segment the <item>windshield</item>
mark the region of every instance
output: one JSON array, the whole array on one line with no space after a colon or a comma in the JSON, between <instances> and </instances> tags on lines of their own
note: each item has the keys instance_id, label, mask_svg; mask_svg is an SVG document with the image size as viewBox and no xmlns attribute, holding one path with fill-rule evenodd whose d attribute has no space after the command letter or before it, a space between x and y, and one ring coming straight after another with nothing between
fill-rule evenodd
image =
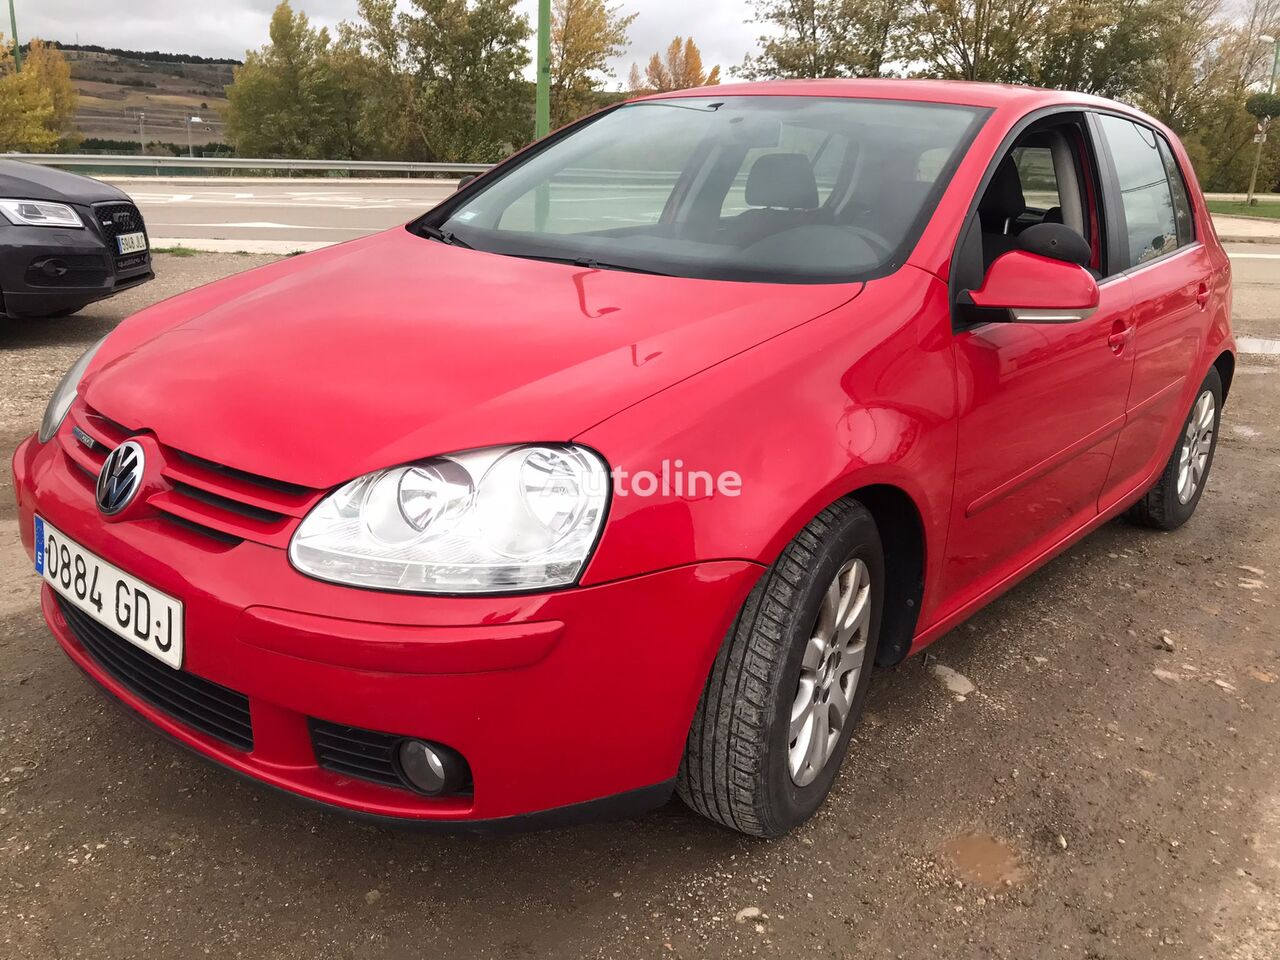
<instances>
[{"instance_id":1,"label":"windshield","mask_svg":"<svg viewBox=\"0 0 1280 960\"><path fill-rule=\"evenodd\" d=\"M964 106L898 101L778 96L654 100L626 105L604 114L466 192L418 223L429 234L492 253L686 277L769 282L831 282L867 279L897 268L918 236L961 156L988 111Z\"/></svg>"}]
</instances>

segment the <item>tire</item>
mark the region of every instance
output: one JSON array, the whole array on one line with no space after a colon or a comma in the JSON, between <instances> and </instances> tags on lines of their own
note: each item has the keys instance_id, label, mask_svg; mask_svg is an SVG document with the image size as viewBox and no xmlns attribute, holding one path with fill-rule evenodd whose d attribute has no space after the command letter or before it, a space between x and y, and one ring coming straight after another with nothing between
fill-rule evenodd
<instances>
[{"instance_id":1,"label":"tire","mask_svg":"<svg viewBox=\"0 0 1280 960\"><path fill-rule=\"evenodd\" d=\"M1126 519L1139 526L1169 531L1178 528L1192 516L1207 484L1218 439L1223 396L1221 378L1216 368L1211 368L1197 392L1171 455L1156 483L1125 515ZM1202 459L1198 474L1194 470L1190 449L1192 445L1198 446ZM1204 405L1211 402L1212 408L1206 416ZM1184 456L1189 458L1184 471Z\"/></svg>"},{"instance_id":2,"label":"tire","mask_svg":"<svg viewBox=\"0 0 1280 960\"><path fill-rule=\"evenodd\" d=\"M677 780L677 793L693 810L732 829L758 837L779 837L805 822L822 805L838 773L865 699L879 635L885 578L882 546L873 518L858 501L846 497L825 509L792 540L749 595L717 656L694 717ZM848 595L843 632L838 631L827 654L819 657L817 637L841 621L830 613ZM811 723L793 740L791 726L792 709L803 703L811 704ZM837 735L813 736L823 718L837 716L842 702L849 705ZM807 760L816 754L799 743L807 729L805 744L822 744L826 757L819 767ZM864 595L868 611L857 605ZM840 602L830 592L840 587Z\"/></svg>"}]
</instances>

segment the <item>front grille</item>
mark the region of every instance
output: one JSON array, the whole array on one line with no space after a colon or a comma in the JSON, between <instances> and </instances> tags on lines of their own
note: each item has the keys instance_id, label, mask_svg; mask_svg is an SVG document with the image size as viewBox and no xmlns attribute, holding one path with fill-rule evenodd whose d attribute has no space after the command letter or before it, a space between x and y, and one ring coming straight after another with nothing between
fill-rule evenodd
<instances>
[{"instance_id":1,"label":"front grille","mask_svg":"<svg viewBox=\"0 0 1280 960\"><path fill-rule=\"evenodd\" d=\"M211 538L225 543L247 540L285 549L295 528L324 492L259 476L209 461L162 444L163 467L160 472L168 487L150 495L148 504L185 529L202 531ZM95 480L108 453L122 442L140 433L108 419L79 401L71 413L73 431L61 434L62 446L72 463L83 471L87 480ZM93 446L85 445L83 437L91 441Z\"/></svg>"},{"instance_id":2,"label":"front grille","mask_svg":"<svg viewBox=\"0 0 1280 960\"><path fill-rule=\"evenodd\" d=\"M119 235L145 231L145 226L142 216L135 204L124 202L96 204L93 208L93 213L99 227L108 240L113 241Z\"/></svg>"},{"instance_id":3,"label":"front grille","mask_svg":"<svg viewBox=\"0 0 1280 960\"><path fill-rule=\"evenodd\" d=\"M56 603L74 636L105 672L141 699L191 728L245 752L253 750L253 739L248 698L243 694L183 671L170 668L104 627L59 596Z\"/></svg>"},{"instance_id":4,"label":"front grille","mask_svg":"<svg viewBox=\"0 0 1280 960\"><path fill-rule=\"evenodd\" d=\"M396 746L402 738L394 735L337 724L312 718L310 722L311 737L318 765L325 769L348 776L396 788L410 789L400 776L394 759Z\"/></svg>"}]
</instances>

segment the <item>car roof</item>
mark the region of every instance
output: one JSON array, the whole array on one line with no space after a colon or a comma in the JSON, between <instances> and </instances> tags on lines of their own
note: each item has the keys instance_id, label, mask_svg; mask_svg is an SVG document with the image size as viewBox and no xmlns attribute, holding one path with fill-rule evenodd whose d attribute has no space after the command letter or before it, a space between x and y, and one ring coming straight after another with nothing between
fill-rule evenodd
<instances>
[{"instance_id":1,"label":"car roof","mask_svg":"<svg viewBox=\"0 0 1280 960\"><path fill-rule=\"evenodd\" d=\"M637 99L661 99L697 96L799 96L899 100L964 105L989 108L1014 107L1030 109L1057 104L1075 104L1083 106L1104 106L1137 115L1133 108L1097 97L1073 92L1014 85L951 80L904 79L797 79L727 84L663 93Z\"/></svg>"}]
</instances>

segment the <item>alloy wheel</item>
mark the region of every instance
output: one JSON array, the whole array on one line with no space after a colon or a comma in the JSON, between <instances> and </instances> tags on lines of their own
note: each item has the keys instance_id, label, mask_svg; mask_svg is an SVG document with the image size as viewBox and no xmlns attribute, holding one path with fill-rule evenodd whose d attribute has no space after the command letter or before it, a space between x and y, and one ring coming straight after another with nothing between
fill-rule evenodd
<instances>
[{"instance_id":1,"label":"alloy wheel","mask_svg":"<svg viewBox=\"0 0 1280 960\"><path fill-rule=\"evenodd\" d=\"M792 781L802 788L815 780L833 754L848 721L864 662L871 618L871 581L867 565L860 559L853 558L843 564L825 593L811 637L805 648L798 687L790 713L788 764Z\"/></svg>"},{"instance_id":2,"label":"alloy wheel","mask_svg":"<svg viewBox=\"0 0 1280 960\"><path fill-rule=\"evenodd\" d=\"M1177 493L1180 503L1186 504L1194 497L1202 482L1213 446L1216 408L1214 394L1207 390L1199 396L1187 425L1179 453L1177 481Z\"/></svg>"}]
</instances>

